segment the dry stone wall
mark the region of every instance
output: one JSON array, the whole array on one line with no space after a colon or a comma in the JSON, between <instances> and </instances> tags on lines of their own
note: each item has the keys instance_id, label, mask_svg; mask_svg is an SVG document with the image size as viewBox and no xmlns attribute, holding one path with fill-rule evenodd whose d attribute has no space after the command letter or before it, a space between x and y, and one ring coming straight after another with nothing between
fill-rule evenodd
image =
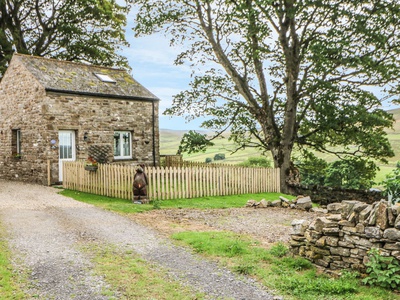
<instances>
[{"instance_id":1,"label":"dry stone wall","mask_svg":"<svg viewBox=\"0 0 400 300\"><path fill-rule=\"evenodd\" d=\"M351 199L356 200L370 204L380 200L383 196L381 191L375 190L367 190L351 189L339 188L320 186L315 185L309 186L300 185L296 184L290 186L291 194L296 195L303 195L310 196L314 202L323 205L327 205L333 203L340 202L344 200Z\"/></svg>"},{"instance_id":2,"label":"dry stone wall","mask_svg":"<svg viewBox=\"0 0 400 300\"><path fill-rule=\"evenodd\" d=\"M400 206L389 206L388 202L383 199L372 204L368 204L358 201L345 201L336 203L332 203L327 206L328 213L323 216L317 218L311 223L304 220L294 220L292 223L293 231L290 244L292 252L308 259L317 265L321 266L329 270L352 269L365 272L365 264L368 259L368 251L373 248L378 248L382 256L393 256L400 261Z\"/></svg>"}]
</instances>

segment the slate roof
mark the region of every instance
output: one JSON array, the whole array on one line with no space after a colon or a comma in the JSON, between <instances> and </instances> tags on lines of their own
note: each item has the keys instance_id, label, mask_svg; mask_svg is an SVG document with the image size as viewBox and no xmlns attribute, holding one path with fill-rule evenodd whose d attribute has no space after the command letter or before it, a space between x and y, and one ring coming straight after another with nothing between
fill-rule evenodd
<instances>
[{"instance_id":1,"label":"slate roof","mask_svg":"<svg viewBox=\"0 0 400 300\"><path fill-rule=\"evenodd\" d=\"M153 94L130 76L126 70L90 65L85 64L27 55L18 54L14 54L13 59L16 59L23 63L29 71L45 88L48 91L77 94L98 96L127 99L150 100L154 101L159 99ZM106 75L112 78L116 82L104 82L97 77L94 73Z\"/></svg>"}]
</instances>

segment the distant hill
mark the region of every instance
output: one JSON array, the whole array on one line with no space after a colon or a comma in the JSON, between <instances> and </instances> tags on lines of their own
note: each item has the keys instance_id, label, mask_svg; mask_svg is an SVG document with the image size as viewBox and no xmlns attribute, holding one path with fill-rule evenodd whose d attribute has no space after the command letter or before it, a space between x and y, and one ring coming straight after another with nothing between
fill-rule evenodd
<instances>
[{"instance_id":1,"label":"distant hill","mask_svg":"<svg viewBox=\"0 0 400 300\"><path fill-rule=\"evenodd\" d=\"M257 157L262 155L262 153L256 149L252 148L248 148L244 149L232 154L235 149L235 145L232 141L228 141L227 137L226 137L213 141L216 146L211 147L204 153L189 154L184 154L183 157L186 160L201 162L205 162L206 158L214 158L215 154L221 153L225 154L226 159L222 161L215 161L218 162L230 164L236 164L245 161L249 157ZM188 131L180 130L160 129L160 151L161 155L173 155L177 152L182 136ZM197 131L203 133L208 133L205 131Z\"/></svg>"},{"instance_id":2,"label":"distant hill","mask_svg":"<svg viewBox=\"0 0 400 300\"><path fill-rule=\"evenodd\" d=\"M184 154L184 159L193 161L204 162L206 158L212 158L213 160L215 154L220 153L225 154L226 159L223 161L216 161L231 164L236 164L244 161L249 157L258 156L262 155L261 151L253 148L247 148L232 154L231 153L235 148L234 144L225 137L225 138L215 141L215 146L211 147L204 153L191 154L191 155ZM388 110L389 113L393 114L395 121L393 125L393 129L387 129L388 137L391 144L395 152L395 156L391 158L388 158L389 164L387 165L380 165L381 171L379 172L377 182L383 180L385 174L389 173L396 165L397 161L400 161L400 108ZM181 139L183 135L188 130L182 130L160 129L160 153L163 155L171 155L176 154ZM329 161L335 158L331 156L327 156L321 153L321 157ZM203 133L207 131L199 131Z\"/></svg>"}]
</instances>

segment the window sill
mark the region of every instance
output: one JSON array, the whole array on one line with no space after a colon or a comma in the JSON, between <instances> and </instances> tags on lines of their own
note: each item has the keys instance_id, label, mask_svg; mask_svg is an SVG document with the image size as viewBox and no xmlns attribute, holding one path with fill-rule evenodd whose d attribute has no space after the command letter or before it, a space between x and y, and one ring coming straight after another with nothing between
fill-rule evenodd
<instances>
[{"instance_id":1,"label":"window sill","mask_svg":"<svg viewBox=\"0 0 400 300\"><path fill-rule=\"evenodd\" d=\"M127 157L125 158L114 158L113 161L130 161L134 159L131 157Z\"/></svg>"}]
</instances>

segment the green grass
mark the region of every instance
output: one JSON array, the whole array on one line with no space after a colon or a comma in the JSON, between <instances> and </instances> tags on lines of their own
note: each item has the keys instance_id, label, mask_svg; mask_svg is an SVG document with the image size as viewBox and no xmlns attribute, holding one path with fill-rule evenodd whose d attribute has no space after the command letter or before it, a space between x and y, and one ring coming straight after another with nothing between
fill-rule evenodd
<instances>
[{"instance_id":1,"label":"green grass","mask_svg":"<svg viewBox=\"0 0 400 300\"><path fill-rule=\"evenodd\" d=\"M159 269L157 270L147 262L138 257L131 252L119 250L113 246L105 245L100 245L93 243L86 243L80 248L90 256L92 262L94 262L95 273L104 278L107 283L111 285L112 289L117 291L121 294L117 299L153 299L170 300L180 299L184 300L197 299L204 299L203 295L192 291L187 287L183 286L177 282L167 278L165 271ZM112 296L112 292L108 289L103 291L103 294L110 297L109 299L116 299Z\"/></svg>"},{"instance_id":2,"label":"green grass","mask_svg":"<svg viewBox=\"0 0 400 300\"><path fill-rule=\"evenodd\" d=\"M312 300L317 299L353 300L400 299L399 295L380 288L371 288L362 285L356 273L345 273L341 278L333 278L323 274L319 274L314 266L305 258L289 256L287 247L280 242L267 250L258 246L257 242L251 241L248 237L228 232L182 232L172 235L174 239L191 247L197 252L216 260L238 273L255 277L269 288L288 299Z\"/></svg>"},{"instance_id":3,"label":"green grass","mask_svg":"<svg viewBox=\"0 0 400 300\"><path fill-rule=\"evenodd\" d=\"M293 199L294 197L289 195L285 195L280 193L262 193L258 194L244 194L240 195L218 196L197 198L189 199L185 199L163 200L161 203L161 208L187 208L210 209L233 208L244 207L248 200L253 199L257 201L264 199L269 201L278 200L279 196L283 196L289 199Z\"/></svg>"},{"instance_id":4,"label":"green grass","mask_svg":"<svg viewBox=\"0 0 400 300\"><path fill-rule=\"evenodd\" d=\"M16 300L21 299L27 299L27 297L22 290L22 275L18 276L13 272L13 268L10 261L11 253L8 247L5 237L5 230L0 222L0 293L1 299L12 299Z\"/></svg>"},{"instance_id":5,"label":"green grass","mask_svg":"<svg viewBox=\"0 0 400 300\"><path fill-rule=\"evenodd\" d=\"M244 207L248 200L253 199L259 201L262 199L270 200L268 201L278 200L281 195L289 199L293 199L293 196L276 193L262 193L258 194L248 194L224 196L204 197L200 198L186 199L164 200L158 202L161 208L186 208L209 209L218 209L234 207ZM104 209L125 213L138 213L154 209L153 208L153 204L140 204L142 205L132 204L132 201L117 198L113 198L97 195L69 190L61 190L59 193L65 196L70 197L76 200L98 206Z\"/></svg>"},{"instance_id":6,"label":"green grass","mask_svg":"<svg viewBox=\"0 0 400 300\"><path fill-rule=\"evenodd\" d=\"M153 207L152 205L148 204L135 205L129 200L117 198L113 198L105 196L97 195L81 192L70 190L63 190L58 193L76 200L98 206L104 209L124 213L137 213L151 210Z\"/></svg>"},{"instance_id":7,"label":"green grass","mask_svg":"<svg viewBox=\"0 0 400 300\"><path fill-rule=\"evenodd\" d=\"M262 152L254 148L249 147L242 150L236 152L232 154L235 149L234 144L227 139L227 135L225 135L225 138L221 138L213 141L215 144L214 146L210 147L204 152L189 154L183 154L184 160L199 162L205 162L206 158L214 158L215 154L220 153L225 154L226 160L221 160L213 161L213 163L233 164L237 164L243 162L249 157L257 157L261 156ZM163 155L175 155L179 147L180 141L183 135L187 131L175 130L170 130L160 129L160 153Z\"/></svg>"}]
</instances>

